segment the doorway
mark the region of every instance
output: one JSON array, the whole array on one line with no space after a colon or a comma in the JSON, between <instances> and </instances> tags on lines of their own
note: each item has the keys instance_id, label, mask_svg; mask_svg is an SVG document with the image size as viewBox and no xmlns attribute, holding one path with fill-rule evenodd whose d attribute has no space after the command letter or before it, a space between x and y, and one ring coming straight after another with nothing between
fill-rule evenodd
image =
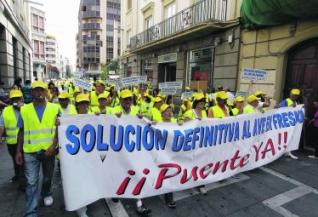
<instances>
[{"instance_id":1,"label":"doorway","mask_svg":"<svg viewBox=\"0 0 318 217\"><path fill-rule=\"evenodd\" d=\"M176 62L171 62L173 63L163 63L159 64L158 71L158 81L159 83L168 82L172 82L176 81Z\"/></svg>"},{"instance_id":2,"label":"doorway","mask_svg":"<svg viewBox=\"0 0 318 217\"><path fill-rule=\"evenodd\" d=\"M318 38L306 41L296 46L288 52L288 57L286 79L284 93L285 97L288 97L289 93L292 88L297 88L301 89L301 97L300 101L305 105L306 118L307 116L309 120L313 118L315 110L313 106L313 102L318 96ZM311 136L310 129L305 127L305 135L303 143L307 146L312 146L313 144Z\"/></svg>"}]
</instances>

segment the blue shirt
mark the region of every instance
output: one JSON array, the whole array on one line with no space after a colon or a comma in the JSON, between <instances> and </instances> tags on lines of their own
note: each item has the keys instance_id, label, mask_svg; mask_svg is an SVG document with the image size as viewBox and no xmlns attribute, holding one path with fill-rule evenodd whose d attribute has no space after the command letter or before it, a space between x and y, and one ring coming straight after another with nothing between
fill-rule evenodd
<instances>
[{"instance_id":1,"label":"blue shirt","mask_svg":"<svg viewBox=\"0 0 318 217\"><path fill-rule=\"evenodd\" d=\"M34 106L35 108L36 113L40 122L41 122L45 109L46 106ZM17 123L17 127L19 128L23 128L24 126L23 120L21 116L20 116Z\"/></svg>"}]
</instances>

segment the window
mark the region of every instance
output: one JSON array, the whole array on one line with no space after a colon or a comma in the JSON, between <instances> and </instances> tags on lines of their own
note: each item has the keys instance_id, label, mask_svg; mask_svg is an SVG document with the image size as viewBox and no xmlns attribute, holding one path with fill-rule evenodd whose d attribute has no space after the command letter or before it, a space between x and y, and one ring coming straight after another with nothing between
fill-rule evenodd
<instances>
[{"instance_id":1,"label":"window","mask_svg":"<svg viewBox=\"0 0 318 217\"><path fill-rule=\"evenodd\" d=\"M153 26L153 18L154 17L150 16L145 19L144 28L145 30L151 28L149 27Z\"/></svg>"},{"instance_id":2,"label":"window","mask_svg":"<svg viewBox=\"0 0 318 217\"><path fill-rule=\"evenodd\" d=\"M172 3L168 5L164 8L164 18L166 19L175 15L176 13L176 4L174 3Z\"/></svg>"},{"instance_id":3,"label":"window","mask_svg":"<svg viewBox=\"0 0 318 217\"><path fill-rule=\"evenodd\" d=\"M32 25L36 27L38 26L38 16L34 14L32 14Z\"/></svg>"},{"instance_id":4,"label":"window","mask_svg":"<svg viewBox=\"0 0 318 217\"><path fill-rule=\"evenodd\" d=\"M45 54L44 49L44 42L39 42L39 56L42 58L46 57L45 56L45 55L44 52Z\"/></svg>"},{"instance_id":5,"label":"window","mask_svg":"<svg viewBox=\"0 0 318 217\"><path fill-rule=\"evenodd\" d=\"M132 0L127 0L127 11L131 9L132 7Z\"/></svg>"},{"instance_id":6,"label":"window","mask_svg":"<svg viewBox=\"0 0 318 217\"><path fill-rule=\"evenodd\" d=\"M126 40L127 45L130 45L131 31L132 30L128 30L126 33L126 39L127 41Z\"/></svg>"}]
</instances>

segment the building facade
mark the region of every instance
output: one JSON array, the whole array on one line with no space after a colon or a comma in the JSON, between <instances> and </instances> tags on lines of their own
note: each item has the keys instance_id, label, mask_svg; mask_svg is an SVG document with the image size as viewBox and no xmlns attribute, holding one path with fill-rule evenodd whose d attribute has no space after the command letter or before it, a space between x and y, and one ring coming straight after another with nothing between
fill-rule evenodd
<instances>
[{"instance_id":1,"label":"building facade","mask_svg":"<svg viewBox=\"0 0 318 217\"><path fill-rule=\"evenodd\" d=\"M45 43L46 51L46 65L47 75L48 73L47 79L56 79L60 77L60 58L57 41L55 37L51 35L47 35L46 38L46 45Z\"/></svg>"},{"instance_id":2,"label":"building facade","mask_svg":"<svg viewBox=\"0 0 318 217\"><path fill-rule=\"evenodd\" d=\"M29 28L30 24L29 10L29 6L27 2L22 0L2 0L0 3L0 86L6 88L11 87L14 83L14 79L20 78L24 81L31 78L31 70L32 66L31 61L32 46L30 38L30 32Z\"/></svg>"},{"instance_id":3,"label":"building facade","mask_svg":"<svg viewBox=\"0 0 318 217\"><path fill-rule=\"evenodd\" d=\"M45 12L37 8L33 7L30 8L31 14L31 29L33 49L33 77L34 79L43 80L47 79L48 77L46 70L46 52L45 48L46 44L45 21Z\"/></svg>"},{"instance_id":4,"label":"building facade","mask_svg":"<svg viewBox=\"0 0 318 217\"><path fill-rule=\"evenodd\" d=\"M86 76L96 76L100 75L102 65L108 64L112 59L116 58L119 54L118 44L120 43L120 35L113 31L121 31L118 28L120 20L120 0L81 0L78 17L79 27L77 38L77 66L80 70L84 70Z\"/></svg>"},{"instance_id":5,"label":"building facade","mask_svg":"<svg viewBox=\"0 0 318 217\"><path fill-rule=\"evenodd\" d=\"M205 0L201 1L189 0L184 1L178 0L156 0L138 1L122 0L122 20L121 24L123 29L121 36L123 42L121 46L122 53L121 66L124 76L129 76L133 74L147 75L148 80L152 82L153 86L158 86L158 83L172 81L184 81L184 86L188 85L195 89L207 90L219 85L225 86L234 91L237 87L239 60L240 29L238 20L239 12L236 0L231 1L221 0Z\"/></svg>"}]
</instances>

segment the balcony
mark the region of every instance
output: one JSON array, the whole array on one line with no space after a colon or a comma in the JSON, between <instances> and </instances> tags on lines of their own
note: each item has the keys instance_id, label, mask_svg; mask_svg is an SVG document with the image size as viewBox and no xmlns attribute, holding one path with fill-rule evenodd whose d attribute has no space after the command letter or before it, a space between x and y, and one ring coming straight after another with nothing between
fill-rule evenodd
<instances>
[{"instance_id":1,"label":"balcony","mask_svg":"<svg viewBox=\"0 0 318 217\"><path fill-rule=\"evenodd\" d=\"M82 16L81 17L82 19L95 18L101 18L100 11L84 11L86 12L82 12Z\"/></svg>"},{"instance_id":2,"label":"balcony","mask_svg":"<svg viewBox=\"0 0 318 217\"><path fill-rule=\"evenodd\" d=\"M221 24L225 23L227 15L227 0L203 0L179 12L175 15L159 23L136 35L130 38L130 46L129 46L132 50L136 49L141 48L146 45L149 45L153 43L166 38L171 37L190 29L206 24L213 23L217 24Z\"/></svg>"},{"instance_id":3,"label":"balcony","mask_svg":"<svg viewBox=\"0 0 318 217\"><path fill-rule=\"evenodd\" d=\"M83 30L101 30L100 23L85 23L81 25L82 29Z\"/></svg>"}]
</instances>

